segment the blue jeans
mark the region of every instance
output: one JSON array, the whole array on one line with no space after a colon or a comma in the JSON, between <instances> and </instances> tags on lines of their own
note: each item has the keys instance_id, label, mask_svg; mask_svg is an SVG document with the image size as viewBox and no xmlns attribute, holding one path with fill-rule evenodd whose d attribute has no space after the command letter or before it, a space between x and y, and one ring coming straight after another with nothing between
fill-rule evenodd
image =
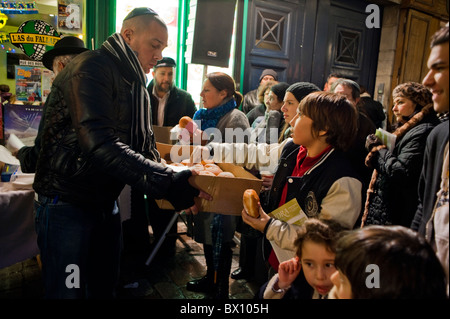
<instances>
[{"instance_id":1,"label":"blue jeans","mask_svg":"<svg viewBox=\"0 0 450 319\"><path fill-rule=\"evenodd\" d=\"M41 255L43 276L45 292L45 298L51 299L114 298L116 285L118 281L119 273L121 238L121 228L120 215L116 206L103 210L96 208L89 209L78 207L68 203L45 197L39 196L39 200L35 202L35 219L38 244Z\"/></svg>"}]
</instances>

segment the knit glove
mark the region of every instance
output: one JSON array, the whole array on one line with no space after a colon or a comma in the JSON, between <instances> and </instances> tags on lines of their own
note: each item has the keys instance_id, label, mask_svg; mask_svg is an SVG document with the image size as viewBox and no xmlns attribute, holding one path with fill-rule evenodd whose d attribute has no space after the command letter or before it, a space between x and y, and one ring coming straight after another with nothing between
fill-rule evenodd
<instances>
[{"instance_id":1,"label":"knit glove","mask_svg":"<svg viewBox=\"0 0 450 319\"><path fill-rule=\"evenodd\" d=\"M374 147L381 145L383 145L383 144L379 138L374 134L371 134L367 136L365 146L366 150L370 152Z\"/></svg>"},{"instance_id":2,"label":"knit glove","mask_svg":"<svg viewBox=\"0 0 450 319\"><path fill-rule=\"evenodd\" d=\"M195 203L193 198L199 195L200 191L189 184L188 179L192 174L191 170L184 170L174 174L172 180L171 186L169 188L167 193L166 198L174 207L176 211L180 211L192 207Z\"/></svg>"}]
</instances>

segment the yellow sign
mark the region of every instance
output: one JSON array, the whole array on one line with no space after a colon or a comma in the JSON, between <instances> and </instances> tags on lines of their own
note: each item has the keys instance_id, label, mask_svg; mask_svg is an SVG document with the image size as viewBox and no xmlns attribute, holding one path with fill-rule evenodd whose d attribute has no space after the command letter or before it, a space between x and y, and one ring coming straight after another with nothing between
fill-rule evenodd
<instances>
[{"instance_id":1,"label":"yellow sign","mask_svg":"<svg viewBox=\"0 0 450 319\"><path fill-rule=\"evenodd\" d=\"M60 40L60 37L45 35L40 34L20 33L10 33L10 41L14 44L20 43L21 44L38 44L50 46L54 46L55 43L59 40Z\"/></svg>"},{"instance_id":2,"label":"yellow sign","mask_svg":"<svg viewBox=\"0 0 450 319\"><path fill-rule=\"evenodd\" d=\"M6 14L0 12L0 29L4 27L6 25L8 18Z\"/></svg>"},{"instance_id":3,"label":"yellow sign","mask_svg":"<svg viewBox=\"0 0 450 319\"><path fill-rule=\"evenodd\" d=\"M10 42L9 39L8 34L4 33L5 32L0 32L0 43L3 43Z\"/></svg>"}]
</instances>

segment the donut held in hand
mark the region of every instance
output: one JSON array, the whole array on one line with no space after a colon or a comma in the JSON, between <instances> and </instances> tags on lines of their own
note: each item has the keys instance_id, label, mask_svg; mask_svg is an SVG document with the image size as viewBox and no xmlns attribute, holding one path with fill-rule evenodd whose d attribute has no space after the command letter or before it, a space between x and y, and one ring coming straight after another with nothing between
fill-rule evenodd
<instances>
[{"instance_id":1,"label":"donut held in hand","mask_svg":"<svg viewBox=\"0 0 450 319\"><path fill-rule=\"evenodd\" d=\"M258 195L254 189L248 189L244 191L243 198L243 205L245 210L248 215L255 218L259 217L259 210L258 203L260 200Z\"/></svg>"}]
</instances>

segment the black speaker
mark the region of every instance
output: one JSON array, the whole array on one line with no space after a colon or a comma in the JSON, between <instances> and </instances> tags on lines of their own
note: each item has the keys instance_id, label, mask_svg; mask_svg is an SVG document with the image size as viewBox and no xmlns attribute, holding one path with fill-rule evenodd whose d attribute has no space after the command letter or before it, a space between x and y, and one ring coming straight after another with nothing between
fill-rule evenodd
<instances>
[{"instance_id":1,"label":"black speaker","mask_svg":"<svg viewBox=\"0 0 450 319\"><path fill-rule=\"evenodd\" d=\"M236 0L197 0L195 4L191 6L190 18L188 30L186 57L187 63L203 64L208 65L228 68L229 64L231 43L233 28ZM195 9L195 16L192 14Z\"/></svg>"}]
</instances>

